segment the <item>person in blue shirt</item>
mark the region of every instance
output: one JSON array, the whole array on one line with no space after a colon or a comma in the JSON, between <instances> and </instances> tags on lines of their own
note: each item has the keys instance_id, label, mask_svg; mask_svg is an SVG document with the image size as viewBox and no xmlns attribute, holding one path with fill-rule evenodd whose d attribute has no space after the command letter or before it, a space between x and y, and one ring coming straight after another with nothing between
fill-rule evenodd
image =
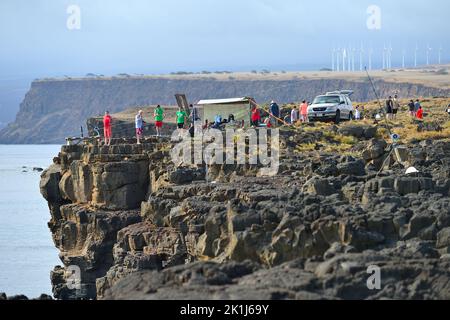
<instances>
[{"instance_id":1,"label":"person in blue shirt","mask_svg":"<svg viewBox=\"0 0 450 320\"><path fill-rule=\"evenodd\" d=\"M272 100L271 103L269 110L270 116L271 114L271 119L274 124L277 124L278 120L279 117L280 119L280 109L278 105L275 101Z\"/></svg>"},{"instance_id":2,"label":"person in blue shirt","mask_svg":"<svg viewBox=\"0 0 450 320\"><path fill-rule=\"evenodd\" d=\"M215 117L214 123L212 127L212 128L217 129L219 129L222 123L222 116L218 114Z\"/></svg>"},{"instance_id":3,"label":"person in blue shirt","mask_svg":"<svg viewBox=\"0 0 450 320\"><path fill-rule=\"evenodd\" d=\"M418 113L416 112L420 109L421 105L419 99L417 99L415 103L415 112Z\"/></svg>"}]
</instances>

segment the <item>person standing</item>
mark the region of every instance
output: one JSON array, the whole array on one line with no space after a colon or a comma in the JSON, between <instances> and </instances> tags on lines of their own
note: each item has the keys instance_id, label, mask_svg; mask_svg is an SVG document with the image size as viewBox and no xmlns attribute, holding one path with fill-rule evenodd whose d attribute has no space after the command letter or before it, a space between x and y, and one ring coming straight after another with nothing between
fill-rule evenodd
<instances>
[{"instance_id":1,"label":"person standing","mask_svg":"<svg viewBox=\"0 0 450 320\"><path fill-rule=\"evenodd\" d=\"M260 112L257 106L253 106L251 112L251 126L254 127L258 127L261 120L261 117Z\"/></svg>"},{"instance_id":2,"label":"person standing","mask_svg":"<svg viewBox=\"0 0 450 320\"><path fill-rule=\"evenodd\" d=\"M417 115L418 110L422 107L421 106L419 99L417 99L414 105L415 105L415 112Z\"/></svg>"},{"instance_id":3,"label":"person standing","mask_svg":"<svg viewBox=\"0 0 450 320\"><path fill-rule=\"evenodd\" d=\"M409 105L408 103L409 113L411 117L415 117L416 112L415 111L415 104L413 100L410 100Z\"/></svg>"},{"instance_id":4,"label":"person standing","mask_svg":"<svg viewBox=\"0 0 450 320\"><path fill-rule=\"evenodd\" d=\"M393 119L396 119L398 112L398 111L400 108L400 104L398 98L398 96L396 95L394 96L392 114Z\"/></svg>"},{"instance_id":5,"label":"person standing","mask_svg":"<svg viewBox=\"0 0 450 320\"><path fill-rule=\"evenodd\" d=\"M106 111L104 117L103 116L104 134L104 144L108 146L112 145L111 144L112 132L112 119L109 113L109 111Z\"/></svg>"},{"instance_id":6,"label":"person standing","mask_svg":"<svg viewBox=\"0 0 450 320\"><path fill-rule=\"evenodd\" d=\"M300 118L301 122L307 122L308 120L307 112L308 106L308 105L306 101L307 100L303 100L301 105L300 106Z\"/></svg>"},{"instance_id":7,"label":"person standing","mask_svg":"<svg viewBox=\"0 0 450 320\"><path fill-rule=\"evenodd\" d=\"M182 132L184 131L184 128L187 116L186 112L180 107L176 113L176 119L178 130Z\"/></svg>"},{"instance_id":8,"label":"person standing","mask_svg":"<svg viewBox=\"0 0 450 320\"><path fill-rule=\"evenodd\" d=\"M416 115L417 119L422 120L423 120L423 111L422 106L419 106L419 108L417 112L416 111Z\"/></svg>"},{"instance_id":9,"label":"person standing","mask_svg":"<svg viewBox=\"0 0 450 320\"><path fill-rule=\"evenodd\" d=\"M275 124L277 124L278 120L280 117L280 109L277 103L273 100L272 100L269 108L269 112L271 117L271 121Z\"/></svg>"},{"instance_id":10,"label":"person standing","mask_svg":"<svg viewBox=\"0 0 450 320\"><path fill-rule=\"evenodd\" d=\"M393 103L392 96L388 96L390 97L386 100L385 106L386 118L388 119L392 119L393 109Z\"/></svg>"},{"instance_id":11,"label":"person standing","mask_svg":"<svg viewBox=\"0 0 450 320\"><path fill-rule=\"evenodd\" d=\"M298 121L299 115L297 108L293 108L291 111L291 117L290 115L291 123L293 125Z\"/></svg>"},{"instance_id":12,"label":"person standing","mask_svg":"<svg viewBox=\"0 0 450 320\"><path fill-rule=\"evenodd\" d=\"M205 122L203 126L202 125L202 130L207 130L209 127L209 123L208 119L205 119Z\"/></svg>"},{"instance_id":13,"label":"person standing","mask_svg":"<svg viewBox=\"0 0 450 320\"><path fill-rule=\"evenodd\" d=\"M161 136L161 132L164 118L165 116L164 111L160 105L157 105L157 106L154 111L154 115L156 131L156 135L159 137Z\"/></svg>"},{"instance_id":14,"label":"person standing","mask_svg":"<svg viewBox=\"0 0 450 320\"><path fill-rule=\"evenodd\" d=\"M194 130L196 134L199 133L201 133L202 128L202 124L201 119L199 115L199 112L197 107L191 104L190 103L191 117L191 121L194 127Z\"/></svg>"},{"instance_id":15,"label":"person standing","mask_svg":"<svg viewBox=\"0 0 450 320\"><path fill-rule=\"evenodd\" d=\"M361 114L359 109L360 107L358 104L355 109L355 120L357 120L357 121L361 119Z\"/></svg>"},{"instance_id":16,"label":"person standing","mask_svg":"<svg viewBox=\"0 0 450 320\"><path fill-rule=\"evenodd\" d=\"M193 124L195 124L195 122L201 120L199 116L197 107L196 107L191 104L190 103L191 115L191 119Z\"/></svg>"},{"instance_id":17,"label":"person standing","mask_svg":"<svg viewBox=\"0 0 450 320\"><path fill-rule=\"evenodd\" d=\"M360 119L361 119L365 120L366 118L365 108L364 105L360 105L359 109L360 113Z\"/></svg>"},{"instance_id":18,"label":"person standing","mask_svg":"<svg viewBox=\"0 0 450 320\"><path fill-rule=\"evenodd\" d=\"M135 117L135 124L136 132L137 144L141 144L141 139L143 139L143 131L144 123L145 123L143 119L143 111L141 110L140 109L138 113Z\"/></svg>"}]
</instances>

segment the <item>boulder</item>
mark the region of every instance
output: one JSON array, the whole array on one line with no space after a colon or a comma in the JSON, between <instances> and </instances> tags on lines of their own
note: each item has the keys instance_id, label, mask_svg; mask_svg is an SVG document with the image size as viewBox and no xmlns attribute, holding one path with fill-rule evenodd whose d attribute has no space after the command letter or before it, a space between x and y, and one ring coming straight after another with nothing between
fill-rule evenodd
<instances>
[{"instance_id":1,"label":"boulder","mask_svg":"<svg viewBox=\"0 0 450 320\"><path fill-rule=\"evenodd\" d=\"M437 238L436 247L440 249L446 247L450 246L450 227L448 227L442 230L437 234Z\"/></svg>"},{"instance_id":2,"label":"boulder","mask_svg":"<svg viewBox=\"0 0 450 320\"><path fill-rule=\"evenodd\" d=\"M338 133L343 135L356 137L357 138L363 138L364 136L364 129L362 126L356 125L346 125L348 126L344 126L338 129Z\"/></svg>"},{"instance_id":3,"label":"boulder","mask_svg":"<svg viewBox=\"0 0 450 320\"><path fill-rule=\"evenodd\" d=\"M400 195L404 195L414 193L418 193L422 190L434 190L434 183L431 178L421 177L400 177L395 179L394 186L395 191L399 193Z\"/></svg>"},{"instance_id":4,"label":"boulder","mask_svg":"<svg viewBox=\"0 0 450 320\"><path fill-rule=\"evenodd\" d=\"M59 188L62 196L65 200L69 200L76 203L77 199L75 193L72 177L70 171L67 171L62 177L59 184Z\"/></svg>"},{"instance_id":5,"label":"boulder","mask_svg":"<svg viewBox=\"0 0 450 320\"><path fill-rule=\"evenodd\" d=\"M169 181L174 184L180 185L190 183L195 180L203 180L205 179L205 175L202 171L194 169L186 168L179 168L169 174Z\"/></svg>"},{"instance_id":6,"label":"boulder","mask_svg":"<svg viewBox=\"0 0 450 320\"><path fill-rule=\"evenodd\" d=\"M365 127L364 128L364 137L367 139L372 139L376 137L377 132L378 128L375 126L367 126Z\"/></svg>"},{"instance_id":7,"label":"boulder","mask_svg":"<svg viewBox=\"0 0 450 320\"><path fill-rule=\"evenodd\" d=\"M363 158L368 162L372 160L378 159L384 155L387 144L384 140L372 139L362 153Z\"/></svg>"},{"instance_id":8,"label":"boulder","mask_svg":"<svg viewBox=\"0 0 450 320\"><path fill-rule=\"evenodd\" d=\"M436 218L426 213L418 213L414 214L410 221L406 232L404 236L402 237L405 239L409 239L420 236L424 229L425 230L426 230L432 226L436 219Z\"/></svg>"},{"instance_id":9,"label":"boulder","mask_svg":"<svg viewBox=\"0 0 450 320\"><path fill-rule=\"evenodd\" d=\"M365 164L363 160L354 160L356 161L352 161L338 164L337 167L338 171L340 175L345 175L362 176L366 174L365 169Z\"/></svg>"},{"instance_id":10,"label":"boulder","mask_svg":"<svg viewBox=\"0 0 450 320\"><path fill-rule=\"evenodd\" d=\"M53 164L41 174L40 187L40 191L43 197L50 203L62 203L63 201L60 191L59 187L59 183L61 178L61 172L60 174L61 169L60 165Z\"/></svg>"},{"instance_id":11,"label":"boulder","mask_svg":"<svg viewBox=\"0 0 450 320\"><path fill-rule=\"evenodd\" d=\"M336 193L336 190L332 184L326 179L315 177L313 177L305 183L304 188L305 192L309 194L327 196Z\"/></svg>"},{"instance_id":12,"label":"boulder","mask_svg":"<svg viewBox=\"0 0 450 320\"><path fill-rule=\"evenodd\" d=\"M359 139L371 139L375 138L377 131L377 127L375 126L360 125L354 124L349 124L351 125L344 126L338 129L338 133L344 135L348 136L352 136Z\"/></svg>"}]
</instances>

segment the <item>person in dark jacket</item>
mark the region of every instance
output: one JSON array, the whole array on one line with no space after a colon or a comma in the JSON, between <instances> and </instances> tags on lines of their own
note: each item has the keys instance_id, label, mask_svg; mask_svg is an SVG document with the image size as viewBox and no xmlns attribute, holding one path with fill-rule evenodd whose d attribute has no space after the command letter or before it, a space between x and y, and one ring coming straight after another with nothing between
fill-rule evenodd
<instances>
[{"instance_id":1,"label":"person in dark jacket","mask_svg":"<svg viewBox=\"0 0 450 320\"><path fill-rule=\"evenodd\" d=\"M411 117L415 117L416 112L415 111L415 104L413 100L410 100L409 105L408 103L409 112Z\"/></svg>"},{"instance_id":2,"label":"person in dark jacket","mask_svg":"<svg viewBox=\"0 0 450 320\"><path fill-rule=\"evenodd\" d=\"M199 120L201 120L199 116L197 107L196 107L191 104L190 103L191 115L191 119L192 123L194 123Z\"/></svg>"},{"instance_id":3,"label":"person in dark jacket","mask_svg":"<svg viewBox=\"0 0 450 320\"><path fill-rule=\"evenodd\" d=\"M278 105L275 101L272 100L271 103L269 110L270 115L271 117L271 121L275 124L277 123L279 118L280 118L280 109Z\"/></svg>"},{"instance_id":4,"label":"person in dark jacket","mask_svg":"<svg viewBox=\"0 0 450 320\"><path fill-rule=\"evenodd\" d=\"M389 96L388 100L386 100L385 111L386 111L386 115L387 119L392 119L393 117L393 109L394 105L393 103L392 96Z\"/></svg>"}]
</instances>

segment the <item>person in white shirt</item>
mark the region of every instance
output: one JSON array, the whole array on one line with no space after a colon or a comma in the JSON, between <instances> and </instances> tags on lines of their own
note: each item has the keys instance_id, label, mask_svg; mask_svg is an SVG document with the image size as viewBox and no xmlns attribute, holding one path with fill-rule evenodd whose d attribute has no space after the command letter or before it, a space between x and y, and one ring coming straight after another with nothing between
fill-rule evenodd
<instances>
[{"instance_id":1,"label":"person in white shirt","mask_svg":"<svg viewBox=\"0 0 450 320\"><path fill-rule=\"evenodd\" d=\"M298 110L297 108L293 108L291 111L291 124L295 124L298 121L299 117Z\"/></svg>"},{"instance_id":2,"label":"person in white shirt","mask_svg":"<svg viewBox=\"0 0 450 320\"><path fill-rule=\"evenodd\" d=\"M359 108L359 106L356 106L355 113L355 120L360 120L361 118L361 114Z\"/></svg>"}]
</instances>

